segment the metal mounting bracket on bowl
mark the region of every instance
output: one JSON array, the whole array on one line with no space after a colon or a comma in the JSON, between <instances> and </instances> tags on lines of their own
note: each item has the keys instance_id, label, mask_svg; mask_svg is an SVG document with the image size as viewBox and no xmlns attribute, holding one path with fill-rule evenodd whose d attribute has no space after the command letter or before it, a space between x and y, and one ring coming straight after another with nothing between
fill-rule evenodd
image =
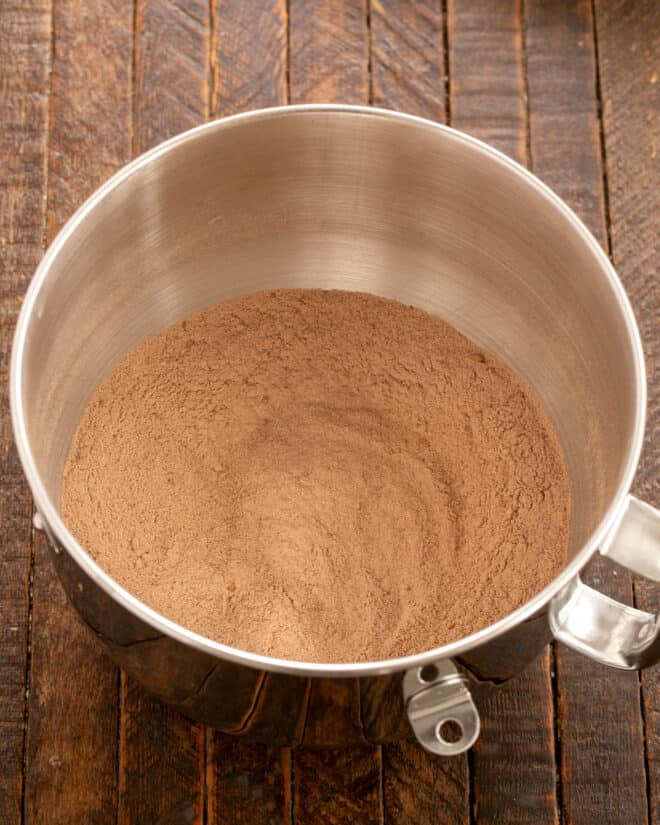
<instances>
[{"instance_id":1,"label":"metal mounting bracket on bowl","mask_svg":"<svg viewBox=\"0 0 660 825\"><path fill-rule=\"evenodd\" d=\"M554 638L606 666L630 670L650 666L660 658L660 617L621 603L586 585L577 575L553 597L549 609L549 622ZM618 563L639 575L660 583L660 511L629 495L617 523L601 550L602 555Z\"/></svg>"},{"instance_id":2,"label":"metal mounting bracket on bowl","mask_svg":"<svg viewBox=\"0 0 660 825\"><path fill-rule=\"evenodd\" d=\"M466 681L450 660L446 659L407 671L403 680L403 696L407 715L418 742L428 751L445 756L451 756L465 752L474 744L480 733L480 719Z\"/></svg>"}]
</instances>

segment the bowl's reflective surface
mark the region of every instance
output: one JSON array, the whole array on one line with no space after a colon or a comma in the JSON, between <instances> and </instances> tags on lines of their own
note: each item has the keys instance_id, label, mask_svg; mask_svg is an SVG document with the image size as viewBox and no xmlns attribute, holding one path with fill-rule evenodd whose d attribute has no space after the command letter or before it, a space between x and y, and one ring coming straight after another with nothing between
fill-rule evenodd
<instances>
[{"instance_id":1,"label":"bowl's reflective surface","mask_svg":"<svg viewBox=\"0 0 660 825\"><path fill-rule=\"evenodd\" d=\"M314 666L265 660L202 640L149 611L109 581L68 534L56 513L63 466L78 419L94 388L129 349L180 318L226 297L277 287L318 287L362 290L397 299L439 315L513 366L533 387L552 416L567 459L573 496L570 557L564 582L588 559L623 501L638 457L643 422L644 380L638 336L627 302L605 256L568 209L521 169L480 144L446 128L391 113L345 107L293 107L231 118L187 133L146 156L106 185L63 230L44 260L26 301L14 353L14 413L19 447L38 507L60 552L56 557L67 591L87 622L103 635L117 659L155 691L222 728L248 727L245 714L269 701L295 739L306 680L291 676L268 676L235 663L312 675L378 674L458 652L481 679L501 679L516 671L537 654L549 636L544 610L552 587L521 611L471 639L412 659L361 666ZM390 711L399 675L361 681L364 725ZM229 688L241 699L229 723L222 719L228 704L216 698Z\"/></svg>"}]
</instances>

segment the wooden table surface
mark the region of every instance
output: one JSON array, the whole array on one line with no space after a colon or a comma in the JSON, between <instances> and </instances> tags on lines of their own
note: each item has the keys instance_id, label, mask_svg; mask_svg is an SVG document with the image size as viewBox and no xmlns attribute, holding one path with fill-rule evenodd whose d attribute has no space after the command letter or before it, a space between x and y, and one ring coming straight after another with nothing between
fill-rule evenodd
<instances>
[{"instance_id":1,"label":"wooden table surface","mask_svg":"<svg viewBox=\"0 0 660 825\"><path fill-rule=\"evenodd\" d=\"M328 751L286 750L237 743L187 720L149 696L117 670L81 628L54 575L43 538L32 529L32 504L15 451L8 417L6 380L12 331L25 288L47 244L81 200L132 157L168 137L211 118L260 107L287 103L337 101L390 107L445 122L488 141L532 169L577 211L614 261L639 318L649 366L650 410L645 451L634 491L660 505L657 467L659 418L657 367L659 350L657 262L658 124L657 79L660 6L652 0L569 2L534 0L111 0L0 0L0 237L2 400L0 595L0 822L5 823L370 823L571 823L589 825L660 823L660 682L658 668L640 674L608 671L558 646L493 696L483 715L483 735L470 755L443 761L410 744ZM604 590L646 609L658 611L658 591L603 563L595 563L587 577Z\"/></svg>"}]
</instances>

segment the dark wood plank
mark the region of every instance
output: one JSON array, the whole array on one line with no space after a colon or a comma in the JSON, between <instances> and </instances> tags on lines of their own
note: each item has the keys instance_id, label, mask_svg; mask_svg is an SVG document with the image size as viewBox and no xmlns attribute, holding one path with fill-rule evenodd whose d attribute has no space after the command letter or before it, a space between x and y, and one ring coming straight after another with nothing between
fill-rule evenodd
<instances>
[{"instance_id":1,"label":"dark wood plank","mask_svg":"<svg viewBox=\"0 0 660 825\"><path fill-rule=\"evenodd\" d=\"M482 731L474 752L474 819L480 824L505 822L509 825L515 825L559 822L559 815L556 794L556 774L554 762L554 719L548 653L544 653L520 674L488 696L481 706L482 716Z\"/></svg>"},{"instance_id":2,"label":"dark wood plank","mask_svg":"<svg viewBox=\"0 0 660 825\"><path fill-rule=\"evenodd\" d=\"M209 798L209 821L230 822L274 822L287 821L291 810L292 798L288 796L291 776L290 755L288 751L281 752L259 746L248 746L217 737L212 742L210 753L210 786L213 790ZM308 822L319 821L329 822L340 821L381 821L369 819L375 809L374 804L376 783L373 768L374 749L363 747L347 755L330 751L326 758L312 751L302 751L295 766L300 775L296 793L296 810L298 821ZM425 755L414 746L402 745L403 752L398 745L385 752L385 777L384 790L387 813L396 821L424 821L423 816L427 815L428 821L442 821L437 809L432 813L436 801L449 800L449 807L460 807L458 800L464 798L465 786L460 773L456 781L456 797L447 797L447 785L441 775L428 768L441 762ZM243 73L222 72L223 62L236 65L239 51L225 50L224 37L220 37L212 53L216 61L214 91L212 98L212 108L215 113L225 114L239 109L262 105L260 95L264 94L265 102L283 102L282 87L286 93L286 76L281 69L282 63L268 64L275 68L263 69L269 60L265 59L251 63L254 73L262 72L258 82L248 81L246 90L242 90ZM302 83L309 83L309 99L333 99L324 95L337 93L337 99L347 99L337 92L337 77L351 77L358 64L357 59L346 59L345 55L337 56L334 49L341 47L341 39L337 47L336 27L321 24L317 26L316 38L329 50L334 66L323 81L302 77ZM397 106L402 105L408 94L411 105L419 101L415 94L421 90L420 106L429 107L429 113L435 104L433 87L426 82L413 93L402 84L398 86L401 76L387 64L379 86L376 82L376 71L374 67L374 96L378 88L381 97L380 104L387 105L387 95L400 96L401 103L389 103ZM136 117L136 124L140 130L139 144L149 145L168 134L166 122L161 121L155 110L162 99L155 96L155 91L145 82L143 89L144 94L154 95L148 105L155 111L142 121ZM491 133L491 137L483 136L507 150L520 151L520 141L509 131L510 125L503 125L497 117L494 122L488 121L487 126ZM240 32L259 30L252 17L244 27L243 7L247 4L215 2L214 7L215 22L228 19L225 12L228 7L236 9L234 24ZM181 100L176 101L183 129L190 114L189 106L190 96L197 98L192 86L185 84L176 90L181 92ZM169 768L161 763L153 770L158 779L153 783L156 787L163 784L170 775ZM98 818L94 812L81 808L68 812L72 818L76 814L87 815L95 821L105 821L103 811ZM368 800L368 804L360 805L353 799L343 799L347 787ZM174 808L174 815L188 816L191 810L193 818L198 815L194 803L187 807ZM136 754L144 753L145 743L138 731L131 747L136 746ZM396 32L391 42L397 44L396 37L406 37L406 26L400 25L392 29ZM421 787L421 802L417 801L414 807L404 801L412 795L413 788L419 795ZM374 23L379 10L374 10L376 0L372 0L372 37L377 37ZM299 2L297 11L300 15L309 14L309 5ZM489 712L486 720L493 718L502 724L507 715L497 716L502 711L496 711L494 716ZM136 706L146 707L145 702L155 700L143 700L142 693L138 692ZM500 795L504 792L506 779L503 772L500 776ZM148 40L151 23L142 30L142 35ZM281 28L276 27L275 41L281 43ZM324 16L335 22L335 3L332 12ZM621 151L618 162L623 164L628 154ZM506 730L504 726L496 741L501 743ZM349 36L348 50L355 58L352 42ZM587 202L590 196L588 187L581 190L584 194ZM136 63L138 84L142 68ZM452 105L460 105L460 98L452 98ZM55 765L60 757L56 751L52 757ZM388 61L397 48L391 48L387 55ZM441 780L439 788L434 788L433 783L438 782L438 775ZM248 101L234 105L233 101L239 99ZM506 117L515 120L512 109ZM631 84L636 76L632 71L629 78ZM578 189L571 196L579 200ZM508 713L515 707L515 703L508 705ZM306 792L307 786L311 788L312 798ZM618 92L623 95L623 80ZM568 176L566 183L571 184L575 182ZM54 659L48 668L56 665L58 661ZM510 779L513 768L509 768L507 775ZM422 777L421 784L416 781L417 775ZM226 101L222 95L228 88ZM547 669L547 660L540 665ZM259 11L264 8L264 4L259 4ZM249 45L254 46L254 35ZM168 72L166 64L161 71ZM547 681L547 672L541 679ZM585 690L585 696L594 696ZM616 44L612 37L612 50ZM149 719L153 718L150 711L147 715ZM42 585L42 595L47 591ZM480 815L484 814L483 807L479 811ZM634 25L628 19L627 26ZM172 711L157 711L167 714ZM282 12L279 3L276 8ZM184 818L180 821L194 821ZM172 82L180 82L174 77ZM276 91L272 99L273 87ZM45 782L52 781L47 776ZM51 790L51 800L55 796ZM149 128L148 123L156 124ZM542 768L545 763L541 757ZM239 36L234 42L241 41ZM262 31L268 31L267 25ZM50 579L49 584L56 585ZM168 802L167 809L172 810ZM258 92L253 91L258 85ZM656 700L654 707L659 707ZM244 820L236 817L245 816ZM651 246L642 247L648 250ZM405 802L399 805L400 799ZM193 115L197 110L193 107ZM449 776L453 770L452 764ZM39 666L44 669L43 663Z\"/></svg>"},{"instance_id":3,"label":"dark wood plank","mask_svg":"<svg viewBox=\"0 0 660 825\"><path fill-rule=\"evenodd\" d=\"M210 15L207 0L137 0L135 11L135 74L133 94L133 153L138 154L181 131L204 122L208 114L209 88ZM204 727L191 721L148 694L135 682L122 674L121 686L119 823L201 823L203 818L206 737Z\"/></svg>"},{"instance_id":4,"label":"dark wood plank","mask_svg":"<svg viewBox=\"0 0 660 825\"><path fill-rule=\"evenodd\" d=\"M370 9L372 91L372 104L440 121L445 121L445 82L442 0L371 0Z\"/></svg>"},{"instance_id":5,"label":"dark wood plank","mask_svg":"<svg viewBox=\"0 0 660 825\"><path fill-rule=\"evenodd\" d=\"M51 566L46 539L38 533L35 556L32 652L27 739L25 804L26 822L35 824L45 822L64 825L74 822L115 823L117 798L118 671L107 658L98 641L75 615Z\"/></svg>"},{"instance_id":6,"label":"dark wood plank","mask_svg":"<svg viewBox=\"0 0 660 825\"><path fill-rule=\"evenodd\" d=\"M295 822L378 823L382 821L381 778L381 749L365 743L360 714L360 687L357 679L339 680L316 680L312 682L302 748L294 752L294 773L293 806Z\"/></svg>"},{"instance_id":7,"label":"dark wood plank","mask_svg":"<svg viewBox=\"0 0 660 825\"><path fill-rule=\"evenodd\" d=\"M205 766L205 732L203 726L192 724L177 712L148 694L136 683L122 673L122 702L121 706L119 823L161 823L171 825L202 823L203 814L204 776Z\"/></svg>"},{"instance_id":8,"label":"dark wood plank","mask_svg":"<svg viewBox=\"0 0 660 825\"><path fill-rule=\"evenodd\" d=\"M554 823L558 821L554 748L553 700L550 673L550 655L547 651L541 658L505 686L496 690L484 703L482 712L483 732L474 749L472 757L474 804L479 823ZM451 125L468 132L501 150L523 165L528 163L524 60L520 0L480 0L473 2L450 0L448 7Z\"/></svg>"},{"instance_id":9,"label":"dark wood plank","mask_svg":"<svg viewBox=\"0 0 660 825\"><path fill-rule=\"evenodd\" d=\"M23 762L25 702L28 659L29 593L32 535L32 504L15 449L9 416L8 387L7 383L13 330L24 291L41 255L44 221L45 166L50 53L50 1L44 0L24 8L19 4L0 5L0 74L3 78L0 88L0 157L4 158L0 166L0 522L2 529L0 548L0 766L0 822L20 822L23 790Z\"/></svg>"},{"instance_id":10,"label":"dark wood plank","mask_svg":"<svg viewBox=\"0 0 660 825\"><path fill-rule=\"evenodd\" d=\"M607 248L603 192L593 27L589 2L585 0L560 10L537 0L528 0L526 7L527 64L531 147L534 171L569 203L604 247Z\"/></svg>"},{"instance_id":11,"label":"dark wood plank","mask_svg":"<svg viewBox=\"0 0 660 825\"><path fill-rule=\"evenodd\" d=\"M295 823L302 825L377 825L382 823L380 771L375 768L374 748L370 746L355 746L348 748L338 748L317 750L303 749L295 751L293 811Z\"/></svg>"},{"instance_id":12,"label":"dark wood plank","mask_svg":"<svg viewBox=\"0 0 660 825\"><path fill-rule=\"evenodd\" d=\"M212 0L212 87L211 112L214 117L224 116L243 111L287 103L287 0Z\"/></svg>"},{"instance_id":13,"label":"dark wood plank","mask_svg":"<svg viewBox=\"0 0 660 825\"><path fill-rule=\"evenodd\" d=\"M660 296L657 279L659 204L656 196L660 186L660 173L657 156L660 139L660 121L658 117L658 67L660 63L660 6L651 0L637 2L610 0L595 4L609 202L612 257L632 302L639 324L646 356L648 376L648 406L646 436L641 462L633 490L636 494L656 507L660 506L660 474L658 464L658 445L660 441L660 334L658 326ZM656 667L642 672L642 679L650 818L653 825L660 823L660 668ZM656 614L660 611L660 599L657 586L640 580L634 582L636 605Z\"/></svg>"},{"instance_id":14,"label":"dark wood plank","mask_svg":"<svg viewBox=\"0 0 660 825\"><path fill-rule=\"evenodd\" d=\"M660 670L657 666L646 670L642 674L642 688L646 753L647 795L651 825L660 824ZM658 597L657 586L647 582L635 581L635 596L637 606L656 615L660 614L660 598ZM655 492L655 506L660 506L660 496Z\"/></svg>"},{"instance_id":15,"label":"dark wood plank","mask_svg":"<svg viewBox=\"0 0 660 825\"><path fill-rule=\"evenodd\" d=\"M250 744L215 734L210 742L209 765L213 767L208 776L208 825L283 825L291 822L291 752L258 744Z\"/></svg>"},{"instance_id":16,"label":"dark wood plank","mask_svg":"<svg viewBox=\"0 0 660 825\"><path fill-rule=\"evenodd\" d=\"M606 249L607 245L596 83L596 66L592 12L589 1L569 5L561 10L538 0L528 0L527 13L528 77L532 157L535 171L573 207ZM558 723L561 744L562 793L566 819L572 823L627 823L635 825L647 822L643 735L639 702L639 682L637 674L608 670L558 645L557 652ZM626 602L632 599L631 577L598 557L583 577L591 584Z\"/></svg>"},{"instance_id":17,"label":"dark wood plank","mask_svg":"<svg viewBox=\"0 0 660 825\"><path fill-rule=\"evenodd\" d=\"M289 45L290 102L295 103L311 103L334 102L358 104L366 104L369 100L367 13L366 0L330 0L326 2L311 3L306 0L289 0Z\"/></svg>"},{"instance_id":18,"label":"dark wood plank","mask_svg":"<svg viewBox=\"0 0 660 825\"><path fill-rule=\"evenodd\" d=\"M401 699L403 674L397 673L388 676L382 675L360 679L360 714L365 738L372 743L383 743L392 741L415 740Z\"/></svg>"},{"instance_id":19,"label":"dark wood plank","mask_svg":"<svg viewBox=\"0 0 660 825\"><path fill-rule=\"evenodd\" d=\"M576 824L599 822L614 825L623 822L638 825L647 822L646 782L644 760L644 746L639 697L639 678L637 674L606 669L569 650L557 647L558 730L561 742L561 776L563 804L568 822ZM617 587L611 579L612 573L603 562L590 565L585 581L623 601L631 601L632 595L629 580Z\"/></svg>"},{"instance_id":20,"label":"dark wood plank","mask_svg":"<svg viewBox=\"0 0 660 825\"><path fill-rule=\"evenodd\" d=\"M526 125L521 14L521 0L447 0L448 28L451 125L478 137L522 163L526 163Z\"/></svg>"},{"instance_id":21,"label":"dark wood plank","mask_svg":"<svg viewBox=\"0 0 660 825\"><path fill-rule=\"evenodd\" d=\"M441 758L433 756L424 751L417 743L399 742L383 746L383 801L385 813L385 822L400 825L417 825L422 822L437 825L456 825L470 822L469 805L469 794L466 761L464 757Z\"/></svg>"},{"instance_id":22,"label":"dark wood plank","mask_svg":"<svg viewBox=\"0 0 660 825\"><path fill-rule=\"evenodd\" d=\"M66 220L88 195L126 162L131 157L131 100L133 5L131 0L57 0L54 6L53 25L54 32L49 137L48 171L47 240L51 240Z\"/></svg>"},{"instance_id":23,"label":"dark wood plank","mask_svg":"<svg viewBox=\"0 0 660 825\"><path fill-rule=\"evenodd\" d=\"M660 504L658 465L658 436L660 428L659 384L657 370L660 355L660 341L658 333L658 224L660 205L656 197L660 180L658 161L660 134L660 119L658 115L658 86L660 82L660 6L652 0L597 0L595 5L599 52L599 59L613 260L636 312L647 359L649 390L646 440L635 488L636 492L656 505Z\"/></svg>"},{"instance_id":24,"label":"dark wood plank","mask_svg":"<svg viewBox=\"0 0 660 825\"><path fill-rule=\"evenodd\" d=\"M118 674L98 643L83 627L66 601L49 559L45 539L40 536L35 553L33 632L28 727L25 808L28 822L70 823L75 822L114 823L116 819L117 779ZM54 46L51 87L47 222L49 238L90 192L130 158L131 124L132 4L129 0L59 0L54 9Z\"/></svg>"},{"instance_id":25,"label":"dark wood plank","mask_svg":"<svg viewBox=\"0 0 660 825\"><path fill-rule=\"evenodd\" d=\"M207 118L209 105L210 16L208 0L136 0L135 23L135 75L134 80L133 143L134 155L145 151L166 138L204 122Z\"/></svg>"}]
</instances>

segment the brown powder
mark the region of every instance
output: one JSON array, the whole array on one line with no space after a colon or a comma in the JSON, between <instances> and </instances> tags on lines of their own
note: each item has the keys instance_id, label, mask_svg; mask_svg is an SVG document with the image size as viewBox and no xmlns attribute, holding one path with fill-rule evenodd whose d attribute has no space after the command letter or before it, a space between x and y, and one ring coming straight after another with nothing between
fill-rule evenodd
<instances>
[{"instance_id":1,"label":"brown powder","mask_svg":"<svg viewBox=\"0 0 660 825\"><path fill-rule=\"evenodd\" d=\"M257 653L311 661L363 661L414 653L460 638L500 618L533 596L559 572L566 559L570 497L563 457L548 418L526 385L498 360L469 342L449 325L417 309L369 295L336 291L282 290L227 301L179 323L131 352L96 392L80 423L65 470L61 507L69 527L98 562L129 591L167 617L216 640Z\"/></svg>"}]
</instances>

